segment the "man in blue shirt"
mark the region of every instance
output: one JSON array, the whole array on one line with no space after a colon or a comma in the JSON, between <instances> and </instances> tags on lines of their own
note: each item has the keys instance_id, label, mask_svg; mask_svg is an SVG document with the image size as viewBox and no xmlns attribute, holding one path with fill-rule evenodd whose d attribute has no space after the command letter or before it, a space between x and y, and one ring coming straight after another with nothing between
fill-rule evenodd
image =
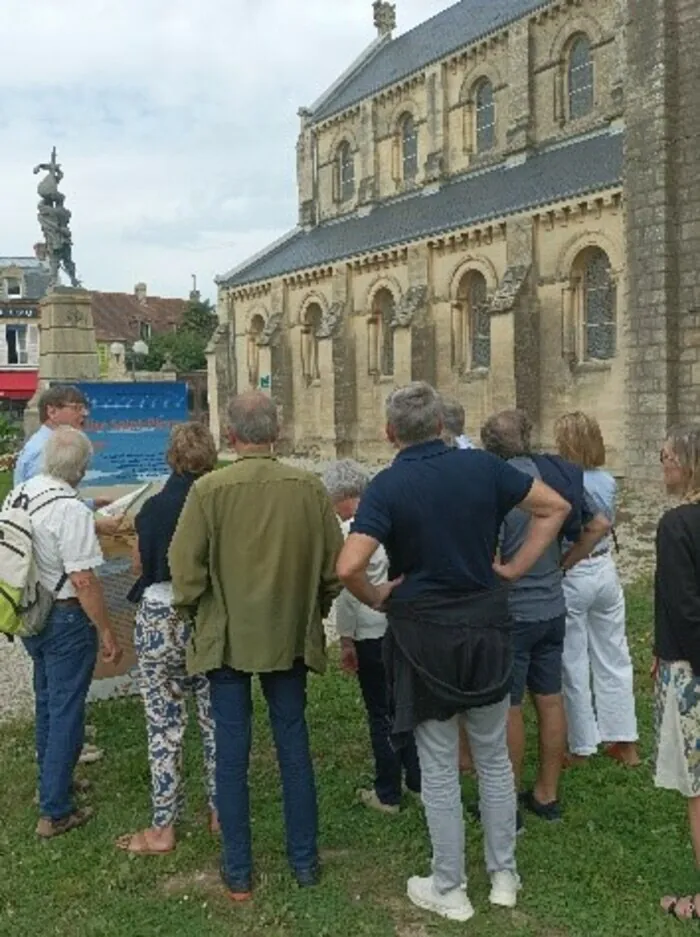
<instances>
[{"instance_id":1,"label":"man in blue shirt","mask_svg":"<svg viewBox=\"0 0 700 937\"><path fill-rule=\"evenodd\" d=\"M39 416L42 425L25 443L16 461L13 479L14 488L41 473L44 448L54 429L60 426L70 426L82 432L89 412L88 400L77 387L70 385L54 385L44 392L39 401ZM117 527L121 518L96 518L96 528L98 533L109 533ZM86 504L94 510L108 506L112 500L107 498L86 499Z\"/></svg>"},{"instance_id":2,"label":"man in blue shirt","mask_svg":"<svg viewBox=\"0 0 700 937\"><path fill-rule=\"evenodd\" d=\"M386 608L388 623L385 650L394 711L393 736L397 742L405 732L414 730L423 778L422 796L433 849L433 875L409 879L408 896L414 904L452 920L466 921L475 913L464 888L464 825L458 770L458 739L460 719L466 726L479 779L487 868L492 878L491 903L514 908L520 883L515 864L516 797L506 738L512 659L506 589L501 584L524 575L555 538L570 508L557 493L485 451L452 449L442 441L443 415L441 396L427 383L417 382L395 391L387 400L387 437L400 451L392 465L375 476L362 499L336 569L347 589L368 607ZM532 517L527 541L507 564L495 563L499 530L507 513L518 505ZM378 545L384 545L390 561L389 582L374 586L365 571Z\"/></svg>"},{"instance_id":3,"label":"man in blue shirt","mask_svg":"<svg viewBox=\"0 0 700 937\"><path fill-rule=\"evenodd\" d=\"M531 455L532 424L523 410L507 410L494 415L482 426L481 437L485 449L531 477L548 481L559 471L569 491L574 499L572 514L576 515L572 536L576 541L575 547L563 559L561 540L554 540L526 575L509 586L509 607L514 623L514 663L509 720L509 744L517 787L520 781L525 748L525 734L522 705L526 690L531 692L537 713L539 732L539 763L535 787L519 795L522 805L545 821L561 820L558 785L566 750L566 723L562 693L562 659L566 626L566 607L563 588L563 566L569 566L590 553L611 525L585 494L581 469L557 456ZM500 553L505 562L516 555L527 537L530 521L529 514L515 507L505 518L500 536Z\"/></svg>"},{"instance_id":4,"label":"man in blue shirt","mask_svg":"<svg viewBox=\"0 0 700 937\"><path fill-rule=\"evenodd\" d=\"M70 385L53 385L42 394L39 401L39 416L42 425L25 443L17 459L13 479L13 488L23 484L41 473L43 469L43 455L45 446L56 428L67 425L82 432L89 411L88 400L77 387ZM122 520L121 516L95 518L95 526L97 534L108 534L117 529ZM102 759L103 752L94 745L86 743L80 757L81 763L88 764ZM85 499L86 505L93 510L105 507L111 503L111 499L105 498Z\"/></svg>"}]
</instances>

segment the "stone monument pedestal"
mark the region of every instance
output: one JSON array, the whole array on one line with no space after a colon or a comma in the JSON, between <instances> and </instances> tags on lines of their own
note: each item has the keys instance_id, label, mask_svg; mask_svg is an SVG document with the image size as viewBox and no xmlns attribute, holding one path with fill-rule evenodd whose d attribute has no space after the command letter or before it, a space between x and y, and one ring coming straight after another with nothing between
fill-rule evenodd
<instances>
[{"instance_id":1,"label":"stone monument pedestal","mask_svg":"<svg viewBox=\"0 0 700 937\"><path fill-rule=\"evenodd\" d=\"M91 294L85 289L69 287L56 287L40 301L40 352L37 390L25 409L24 425L25 435L29 435L39 428L38 399L51 383L63 383L70 384L83 381L98 381L100 377L99 363L91 305Z\"/></svg>"}]
</instances>

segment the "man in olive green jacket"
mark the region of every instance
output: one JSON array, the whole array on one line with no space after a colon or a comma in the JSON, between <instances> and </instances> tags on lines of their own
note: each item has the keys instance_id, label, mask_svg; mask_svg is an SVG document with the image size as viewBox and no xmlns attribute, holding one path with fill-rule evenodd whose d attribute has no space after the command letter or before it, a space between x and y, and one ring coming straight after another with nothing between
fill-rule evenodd
<instances>
[{"instance_id":1,"label":"man in olive green jacket","mask_svg":"<svg viewBox=\"0 0 700 937\"><path fill-rule=\"evenodd\" d=\"M199 479L191 489L170 548L170 564L176 607L196 612L187 660L190 673L208 673L216 728L217 764L216 768L217 802L223 837L222 876L234 899L243 900L251 894L252 862L247 771L251 741L251 677L257 672L267 704L282 777L288 860L300 885L314 885L318 879L316 790L305 715L307 671L324 671L326 660L323 620L341 589L334 567L344 540L331 503L317 476L279 463L271 451L278 434L277 408L265 394L251 393L233 398L229 411L231 440L239 458L232 466Z\"/></svg>"}]
</instances>

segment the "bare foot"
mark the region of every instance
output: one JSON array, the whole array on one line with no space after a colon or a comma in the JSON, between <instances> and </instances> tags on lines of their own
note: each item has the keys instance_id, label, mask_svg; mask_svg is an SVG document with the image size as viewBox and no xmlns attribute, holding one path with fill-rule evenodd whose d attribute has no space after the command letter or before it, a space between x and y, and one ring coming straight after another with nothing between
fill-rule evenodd
<instances>
[{"instance_id":1,"label":"bare foot","mask_svg":"<svg viewBox=\"0 0 700 937\"><path fill-rule=\"evenodd\" d=\"M584 765L588 763L590 759L590 756L581 755L572 753L567 753L564 758L563 765L565 769Z\"/></svg>"},{"instance_id":2,"label":"bare foot","mask_svg":"<svg viewBox=\"0 0 700 937\"><path fill-rule=\"evenodd\" d=\"M639 767L642 762L638 751L637 744L632 742L615 742L605 747L605 754L609 757L628 767Z\"/></svg>"},{"instance_id":3,"label":"bare foot","mask_svg":"<svg viewBox=\"0 0 700 937\"><path fill-rule=\"evenodd\" d=\"M151 828L132 834L126 834L118 839L116 844L119 849L133 854L147 856L163 855L172 852L175 848L175 832L173 826L163 828Z\"/></svg>"}]
</instances>

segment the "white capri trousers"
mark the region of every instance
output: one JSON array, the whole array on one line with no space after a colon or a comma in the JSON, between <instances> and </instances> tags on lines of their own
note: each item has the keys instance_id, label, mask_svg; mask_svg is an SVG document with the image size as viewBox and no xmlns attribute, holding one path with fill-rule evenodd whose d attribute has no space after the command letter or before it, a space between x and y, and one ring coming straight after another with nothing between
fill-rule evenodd
<instances>
[{"instance_id":1,"label":"white capri trousers","mask_svg":"<svg viewBox=\"0 0 700 937\"><path fill-rule=\"evenodd\" d=\"M626 636L625 598L612 555L608 553L582 561L568 572L563 581L567 609L566 632L563 655L563 693L568 725L569 750L573 754L587 756L594 754L601 742L637 742L638 734L633 687L633 669Z\"/></svg>"}]
</instances>

